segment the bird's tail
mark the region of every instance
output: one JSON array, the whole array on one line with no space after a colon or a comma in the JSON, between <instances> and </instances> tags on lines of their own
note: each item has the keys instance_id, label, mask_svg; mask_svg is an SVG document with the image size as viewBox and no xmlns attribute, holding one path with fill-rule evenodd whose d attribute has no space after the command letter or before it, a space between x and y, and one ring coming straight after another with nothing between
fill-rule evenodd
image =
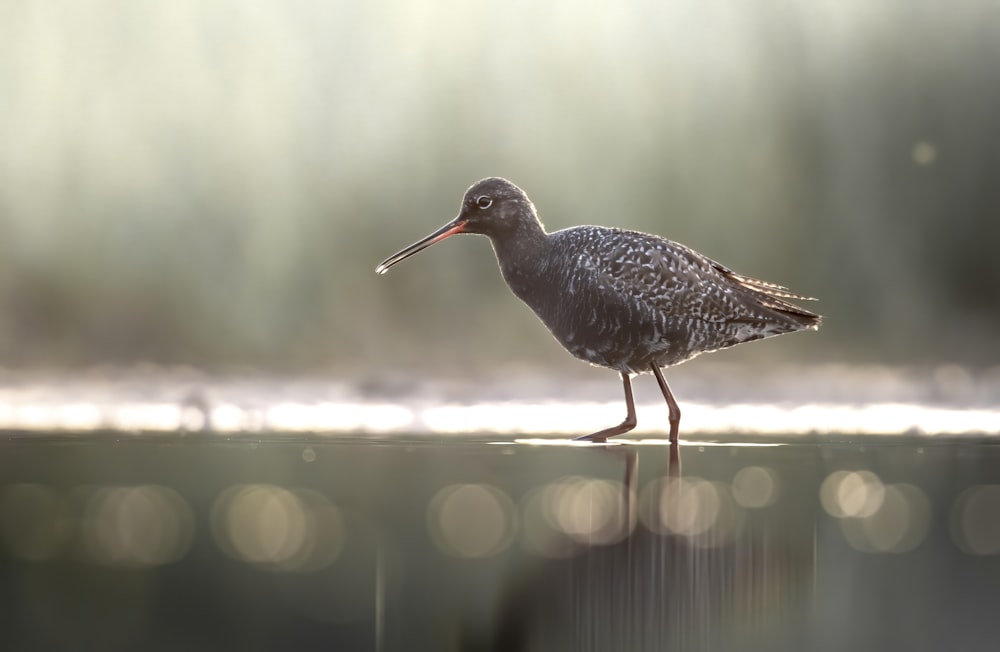
<instances>
[{"instance_id":1,"label":"bird's tail","mask_svg":"<svg viewBox=\"0 0 1000 652\"><path fill-rule=\"evenodd\" d=\"M815 301L815 298L794 293L783 286L729 272L732 279L758 296L761 305L789 319L789 330L817 330L822 323L823 317L790 302L794 301Z\"/></svg>"}]
</instances>

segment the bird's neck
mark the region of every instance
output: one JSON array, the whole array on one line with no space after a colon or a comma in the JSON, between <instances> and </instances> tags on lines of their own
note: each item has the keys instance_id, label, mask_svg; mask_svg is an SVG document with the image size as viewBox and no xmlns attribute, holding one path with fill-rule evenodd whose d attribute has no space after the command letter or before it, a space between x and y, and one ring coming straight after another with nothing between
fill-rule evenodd
<instances>
[{"instance_id":1,"label":"bird's neck","mask_svg":"<svg viewBox=\"0 0 1000 652\"><path fill-rule=\"evenodd\" d=\"M503 237L490 238L504 279L515 295L528 302L531 294L538 286L538 278L543 274L547 258L549 242L548 236L539 222L533 222L519 226L518 230Z\"/></svg>"}]
</instances>

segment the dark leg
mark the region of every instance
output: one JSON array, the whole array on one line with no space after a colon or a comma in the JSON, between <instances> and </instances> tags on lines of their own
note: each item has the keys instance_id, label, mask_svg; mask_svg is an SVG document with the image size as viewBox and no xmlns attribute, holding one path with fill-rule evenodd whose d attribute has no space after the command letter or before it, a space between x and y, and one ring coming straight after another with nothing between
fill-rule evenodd
<instances>
[{"instance_id":1,"label":"dark leg","mask_svg":"<svg viewBox=\"0 0 1000 652\"><path fill-rule=\"evenodd\" d=\"M621 372L624 387L627 410L627 415L624 421L617 426L605 429L591 434L578 437L574 440L585 440L600 443L606 442L608 437L619 435L629 431L635 427L637 423L631 386L629 374Z\"/></svg>"},{"instance_id":2,"label":"dark leg","mask_svg":"<svg viewBox=\"0 0 1000 652\"><path fill-rule=\"evenodd\" d=\"M667 478L672 479L680 478L681 474L681 469L679 449L677 442L671 442L669 445Z\"/></svg>"},{"instance_id":3,"label":"dark leg","mask_svg":"<svg viewBox=\"0 0 1000 652\"><path fill-rule=\"evenodd\" d=\"M668 439L672 443L676 443L678 439L678 435L680 416L680 409L658 366L654 362L651 366L652 371L655 376L664 397L667 403L669 411L670 434Z\"/></svg>"},{"instance_id":4,"label":"dark leg","mask_svg":"<svg viewBox=\"0 0 1000 652\"><path fill-rule=\"evenodd\" d=\"M624 477L622 488L622 497L620 510L620 532L623 539L628 537L631 531L635 509L633 502L633 497L639 495L635 488L635 482L638 463L638 454L634 448L625 448L626 461Z\"/></svg>"}]
</instances>

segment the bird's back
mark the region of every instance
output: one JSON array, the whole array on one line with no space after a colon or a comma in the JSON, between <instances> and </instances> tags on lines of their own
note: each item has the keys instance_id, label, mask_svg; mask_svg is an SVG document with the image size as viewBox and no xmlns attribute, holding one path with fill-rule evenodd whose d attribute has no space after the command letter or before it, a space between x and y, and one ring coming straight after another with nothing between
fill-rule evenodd
<instances>
[{"instance_id":1,"label":"bird's back","mask_svg":"<svg viewBox=\"0 0 1000 652\"><path fill-rule=\"evenodd\" d=\"M653 364L665 366L681 362L698 354L793 331L818 328L820 317L789 302L808 299L781 286L739 275L687 247L654 235L606 227L580 226L549 234L546 254L537 258L536 281L513 290L530 306L569 352L588 362L624 371L645 371Z\"/></svg>"}]
</instances>

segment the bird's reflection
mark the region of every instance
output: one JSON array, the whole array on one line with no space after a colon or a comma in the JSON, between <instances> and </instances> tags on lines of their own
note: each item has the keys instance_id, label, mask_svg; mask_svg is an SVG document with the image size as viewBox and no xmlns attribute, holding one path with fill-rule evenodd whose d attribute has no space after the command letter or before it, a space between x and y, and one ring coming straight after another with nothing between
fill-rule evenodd
<instances>
[{"instance_id":1,"label":"bird's reflection","mask_svg":"<svg viewBox=\"0 0 1000 652\"><path fill-rule=\"evenodd\" d=\"M794 645L795 628L786 627L809 594L812 560L767 531L745 526L724 532L707 529L687 537L679 524L692 523L687 492L699 482L682 478L679 448L671 444L653 494L637 492L638 456L633 447L609 447L607 453L624 457L621 509L628 533L612 544L584 546L571 558L542 562L509 585L500 606L487 649L508 652L523 650L632 650L768 649ZM654 522L673 524L677 531L648 525Z\"/></svg>"}]
</instances>

